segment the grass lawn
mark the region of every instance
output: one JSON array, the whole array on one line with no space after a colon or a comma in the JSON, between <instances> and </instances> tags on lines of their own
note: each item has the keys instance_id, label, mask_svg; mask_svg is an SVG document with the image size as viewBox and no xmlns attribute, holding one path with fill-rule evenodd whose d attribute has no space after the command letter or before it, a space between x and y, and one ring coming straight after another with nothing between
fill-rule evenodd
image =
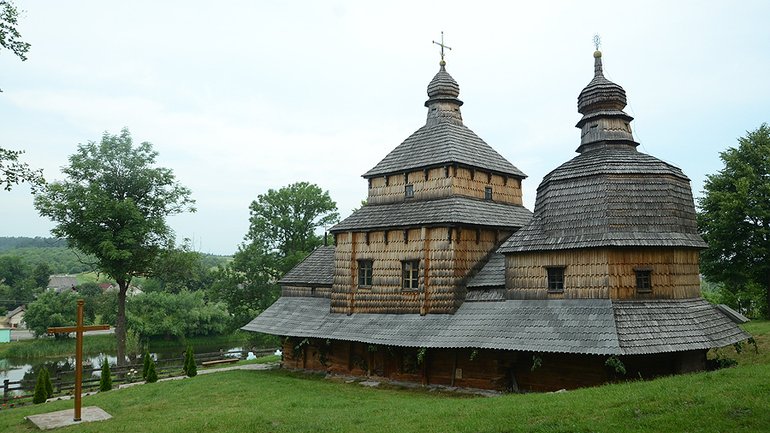
<instances>
[{"instance_id":1,"label":"grass lawn","mask_svg":"<svg viewBox=\"0 0 770 433\"><path fill-rule=\"evenodd\" d=\"M770 432L770 365L767 352L770 341L770 322L756 322L746 327L755 335L760 351L757 355L748 347L736 356L740 366L712 372L667 377L651 381L622 383L561 393L508 395L492 398L462 396L434 391L373 388L327 380L315 375L277 371L233 371L200 376L190 379L145 385L84 397L83 405L97 405L115 417L108 421L71 427L58 431L108 432L382 432L721 432ZM0 411L0 432L32 431L31 425L22 419L26 415L70 408L73 402L64 401Z\"/></svg>"}]
</instances>

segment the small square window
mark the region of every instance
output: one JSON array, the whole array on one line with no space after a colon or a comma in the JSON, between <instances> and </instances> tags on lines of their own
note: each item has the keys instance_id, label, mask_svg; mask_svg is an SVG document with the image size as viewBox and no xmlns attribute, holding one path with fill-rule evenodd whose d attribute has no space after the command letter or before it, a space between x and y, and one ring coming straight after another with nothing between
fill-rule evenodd
<instances>
[{"instance_id":1,"label":"small square window","mask_svg":"<svg viewBox=\"0 0 770 433\"><path fill-rule=\"evenodd\" d=\"M485 200L492 200L492 187L485 187L484 196Z\"/></svg>"},{"instance_id":2,"label":"small square window","mask_svg":"<svg viewBox=\"0 0 770 433\"><path fill-rule=\"evenodd\" d=\"M564 288L564 267L546 267L547 272L547 276L548 292L563 292Z\"/></svg>"},{"instance_id":3,"label":"small square window","mask_svg":"<svg viewBox=\"0 0 770 433\"><path fill-rule=\"evenodd\" d=\"M373 264L373 260L358 260L358 287L370 287L372 284Z\"/></svg>"},{"instance_id":4,"label":"small square window","mask_svg":"<svg viewBox=\"0 0 770 433\"><path fill-rule=\"evenodd\" d=\"M652 291L651 280L651 270L635 270L636 278L636 284L637 292L642 293L648 293Z\"/></svg>"},{"instance_id":5,"label":"small square window","mask_svg":"<svg viewBox=\"0 0 770 433\"><path fill-rule=\"evenodd\" d=\"M406 198L410 198L414 197L414 188L412 184L409 184L405 186L405 196Z\"/></svg>"},{"instance_id":6,"label":"small square window","mask_svg":"<svg viewBox=\"0 0 770 433\"><path fill-rule=\"evenodd\" d=\"M419 260L410 260L402 262L402 289L418 289L419 267Z\"/></svg>"}]
</instances>

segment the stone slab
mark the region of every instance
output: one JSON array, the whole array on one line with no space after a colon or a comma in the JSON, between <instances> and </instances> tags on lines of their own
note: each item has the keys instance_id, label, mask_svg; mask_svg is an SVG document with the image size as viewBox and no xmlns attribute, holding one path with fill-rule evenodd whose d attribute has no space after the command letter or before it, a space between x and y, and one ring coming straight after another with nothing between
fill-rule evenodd
<instances>
[{"instance_id":1,"label":"stone slab","mask_svg":"<svg viewBox=\"0 0 770 433\"><path fill-rule=\"evenodd\" d=\"M81 421L73 421L74 409L70 409L36 415L32 415L25 417L41 430L45 430L63 427L87 422L102 421L113 417L99 407L92 406L81 408Z\"/></svg>"}]
</instances>

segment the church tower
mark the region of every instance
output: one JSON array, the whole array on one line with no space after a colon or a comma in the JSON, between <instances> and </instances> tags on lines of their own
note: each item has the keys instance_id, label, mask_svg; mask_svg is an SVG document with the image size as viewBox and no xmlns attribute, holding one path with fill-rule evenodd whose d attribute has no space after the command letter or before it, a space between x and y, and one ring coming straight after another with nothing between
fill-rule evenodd
<instances>
[{"instance_id":1,"label":"church tower","mask_svg":"<svg viewBox=\"0 0 770 433\"><path fill-rule=\"evenodd\" d=\"M500 250L506 257L506 283L508 299L559 299L582 298L637 299L679 299L700 297L699 266L699 250L707 246L697 231L694 205L689 180L679 168L637 150L630 124L632 117L625 113L626 94L623 88L604 77L601 51L594 52L594 77L578 96L578 110L583 116L576 125L581 131L579 155L547 174L538 188L533 220L530 224L507 240Z\"/></svg>"},{"instance_id":2,"label":"church tower","mask_svg":"<svg viewBox=\"0 0 770 433\"><path fill-rule=\"evenodd\" d=\"M428 110L426 123L394 149L363 176L368 182L367 204L331 229L336 241L334 280L331 292L331 313L402 313L407 314L454 313L465 298L465 283L468 277L504 239L529 220L531 213L522 206L521 182L525 175L464 125L460 110L459 85L447 71L442 51L440 69L427 86L428 100L424 103Z\"/></svg>"}]
</instances>

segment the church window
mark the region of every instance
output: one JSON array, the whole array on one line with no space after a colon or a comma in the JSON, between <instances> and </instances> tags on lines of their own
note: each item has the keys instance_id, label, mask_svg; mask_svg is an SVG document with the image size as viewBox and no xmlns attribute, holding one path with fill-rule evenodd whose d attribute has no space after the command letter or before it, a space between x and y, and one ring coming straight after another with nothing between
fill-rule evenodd
<instances>
[{"instance_id":1,"label":"church window","mask_svg":"<svg viewBox=\"0 0 770 433\"><path fill-rule=\"evenodd\" d=\"M414 290L418 289L419 265L419 260L407 260L402 262L402 289L410 289Z\"/></svg>"},{"instance_id":2,"label":"church window","mask_svg":"<svg viewBox=\"0 0 770 433\"><path fill-rule=\"evenodd\" d=\"M564 267L546 267L547 276L548 292L563 292L564 288Z\"/></svg>"},{"instance_id":3,"label":"church window","mask_svg":"<svg viewBox=\"0 0 770 433\"><path fill-rule=\"evenodd\" d=\"M648 293L652 291L651 278L651 269L635 269L636 279L636 288L638 293Z\"/></svg>"},{"instance_id":4,"label":"church window","mask_svg":"<svg viewBox=\"0 0 770 433\"><path fill-rule=\"evenodd\" d=\"M492 187L485 187L484 194L485 192L485 197L484 195L485 200L492 200Z\"/></svg>"},{"instance_id":5,"label":"church window","mask_svg":"<svg viewBox=\"0 0 770 433\"><path fill-rule=\"evenodd\" d=\"M413 198L414 196L414 188L412 184L409 184L405 186L405 197L408 198Z\"/></svg>"},{"instance_id":6,"label":"church window","mask_svg":"<svg viewBox=\"0 0 770 433\"><path fill-rule=\"evenodd\" d=\"M373 264L373 260L358 260L358 287L372 287Z\"/></svg>"}]
</instances>

